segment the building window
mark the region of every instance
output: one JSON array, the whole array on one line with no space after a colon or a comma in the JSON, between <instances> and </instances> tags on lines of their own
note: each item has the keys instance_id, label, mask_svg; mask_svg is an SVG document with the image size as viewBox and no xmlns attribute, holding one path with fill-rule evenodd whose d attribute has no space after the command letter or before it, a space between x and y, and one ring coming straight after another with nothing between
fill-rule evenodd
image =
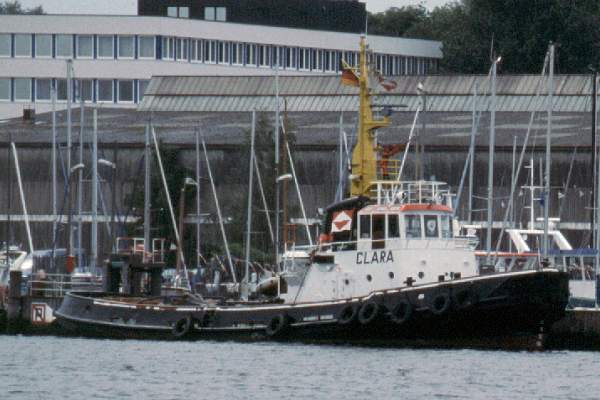
<instances>
[{"instance_id":1,"label":"building window","mask_svg":"<svg viewBox=\"0 0 600 400\"><path fill-rule=\"evenodd\" d=\"M179 18L189 18L190 13L189 11L189 7L168 7L167 10L167 15L168 17Z\"/></svg>"},{"instance_id":2,"label":"building window","mask_svg":"<svg viewBox=\"0 0 600 400\"><path fill-rule=\"evenodd\" d=\"M10 78L0 78L0 101L10 101L11 99L11 82Z\"/></svg>"},{"instance_id":3,"label":"building window","mask_svg":"<svg viewBox=\"0 0 600 400\"><path fill-rule=\"evenodd\" d=\"M141 101L146 91L150 81L148 80L139 80L138 87L138 99Z\"/></svg>"},{"instance_id":4,"label":"building window","mask_svg":"<svg viewBox=\"0 0 600 400\"><path fill-rule=\"evenodd\" d=\"M81 95L83 98L84 102L91 102L93 99L93 80L76 80L77 89L77 93L76 100L81 102Z\"/></svg>"},{"instance_id":5,"label":"building window","mask_svg":"<svg viewBox=\"0 0 600 400\"><path fill-rule=\"evenodd\" d=\"M134 101L133 92L133 80L119 80L118 83L118 102L125 102L129 103Z\"/></svg>"},{"instance_id":6,"label":"building window","mask_svg":"<svg viewBox=\"0 0 600 400\"><path fill-rule=\"evenodd\" d=\"M163 37L162 40L162 59L171 60L173 60L175 51L174 46L174 38L170 37Z\"/></svg>"},{"instance_id":7,"label":"building window","mask_svg":"<svg viewBox=\"0 0 600 400\"><path fill-rule=\"evenodd\" d=\"M231 63L235 65L242 65L243 63L243 45L240 43L232 43L231 46L232 48L232 52Z\"/></svg>"},{"instance_id":8,"label":"building window","mask_svg":"<svg viewBox=\"0 0 600 400\"><path fill-rule=\"evenodd\" d=\"M146 59L155 59L155 52L156 48L155 41L155 36L140 36L138 39L139 54L139 58Z\"/></svg>"},{"instance_id":9,"label":"building window","mask_svg":"<svg viewBox=\"0 0 600 400\"><path fill-rule=\"evenodd\" d=\"M52 35L48 35L44 34L45 35L35 35L35 56L42 58L48 58L52 57Z\"/></svg>"},{"instance_id":10,"label":"building window","mask_svg":"<svg viewBox=\"0 0 600 400\"><path fill-rule=\"evenodd\" d=\"M258 45L259 57L258 56L259 65L262 67L268 67L270 66L269 53L269 46L263 45Z\"/></svg>"},{"instance_id":11,"label":"building window","mask_svg":"<svg viewBox=\"0 0 600 400\"><path fill-rule=\"evenodd\" d=\"M257 46L253 44L246 44L245 47L245 65L257 66L256 65L256 54Z\"/></svg>"},{"instance_id":12,"label":"building window","mask_svg":"<svg viewBox=\"0 0 600 400\"><path fill-rule=\"evenodd\" d=\"M67 93L68 93L67 87L67 83L66 79L58 79L57 78L56 83L57 101L67 101L68 99Z\"/></svg>"},{"instance_id":13,"label":"building window","mask_svg":"<svg viewBox=\"0 0 600 400\"><path fill-rule=\"evenodd\" d=\"M15 57L31 57L32 53L32 36L28 34L15 34Z\"/></svg>"},{"instance_id":14,"label":"building window","mask_svg":"<svg viewBox=\"0 0 600 400\"><path fill-rule=\"evenodd\" d=\"M186 61L188 61L188 40L186 39L180 38L178 39L177 40L177 60Z\"/></svg>"},{"instance_id":15,"label":"building window","mask_svg":"<svg viewBox=\"0 0 600 400\"><path fill-rule=\"evenodd\" d=\"M223 64L229 64L229 54L230 44L227 42L219 42L218 45L219 50L218 55L218 63Z\"/></svg>"},{"instance_id":16,"label":"building window","mask_svg":"<svg viewBox=\"0 0 600 400\"><path fill-rule=\"evenodd\" d=\"M98 36L97 41L98 54L98 58L109 59L114 59L114 40L113 36Z\"/></svg>"},{"instance_id":17,"label":"building window","mask_svg":"<svg viewBox=\"0 0 600 400\"><path fill-rule=\"evenodd\" d=\"M310 57L310 53L309 49L305 48L300 48L299 51L299 55L298 68L301 70L309 70L309 65L310 67L309 61Z\"/></svg>"},{"instance_id":18,"label":"building window","mask_svg":"<svg viewBox=\"0 0 600 400\"><path fill-rule=\"evenodd\" d=\"M113 80L97 80L97 98L98 102L114 102L113 87Z\"/></svg>"},{"instance_id":19,"label":"building window","mask_svg":"<svg viewBox=\"0 0 600 400\"><path fill-rule=\"evenodd\" d=\"M217 57L216 52L217 54L217 42L212 40L210 41L206 41L204 44L204 56L203 58L205 63L216 63Z\"/></svg>"},{"instance_id":20,"label":"building window","mask_svg":"<svg viewBox=\"0 0 600 400\"><path fill-rule=\"evenodd\" d=\"M227 19L227 15L226 8L224 7L216 7L216 13L215 11L217 21L226 21Z\"/></svg>"},{"instance_id":21,"label":"building window","mask_svg":"<svg viewBox=\"0 0 600 400\"><path fill-rule=\"evenodd\" d=\"M31 79L27 78L18 78L14 80L15 92L15 101L31 101Z\"/></svg>"},{"instance_id":22,"label":"building window","mask_svg":"<svg viewBox=\"0 0 600 400\"><path fill-rule=\"evenodd\" d=\"M0 57L11 57L11 35L9 34L0 34Z\"/></svg>"},{"instance_id":23,"label":"building window","mask_svg":"<svg viewBox=\"0 0 600 400\"><path fill-rule=\"evenodd\" d=\"M93 58L93 36L89 35L81 35L77 37L77 58Z\"/></svg>"},{"instance_id":24,"label":"building window","mask_svg":"<svg viewBox=\"0 0 600 400\"><path fill-rule=\"evenodd\" d=\"M214 21L216 16L216 12L215 7L205 7L204 10L204 19Z\"/></svg>"},{"instance_id":25,"label":"building window","mask_svg":"<svg viewBox=\"0 0 600 400\"><path fill-rule=\"evenodd\" d=\"M52 79L36 79L36 88L35 92L36 96L36 101L48 101L52 99L51 95Z\"/></svg>"},{"instance_id":26,"label":"building window","mask_svg":"<svg viewBox=\"0 0 600 400\"><path fill-rule=\"evenodd\" d=\"M134 40L134 36L118 36L118 58L127 59L133 59L135 51Z\"/></svg>"},{"instance_id":27,"label":"building window","mask_svg":"<svg viewBox=\"0 0 600 400\"><path fill-rule=\"evenodd\" d=\"M73 40L72 35L56 35L56 56L63 58L73 58Z\"/></svg>"}]
</instances>

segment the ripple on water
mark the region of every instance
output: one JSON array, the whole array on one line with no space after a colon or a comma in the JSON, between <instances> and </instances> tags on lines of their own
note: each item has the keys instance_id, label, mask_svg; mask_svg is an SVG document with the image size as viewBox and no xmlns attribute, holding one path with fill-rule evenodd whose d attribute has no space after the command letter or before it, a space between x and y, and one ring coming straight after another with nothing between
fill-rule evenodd
<instances>
[{"instance_id":1,"label":"ripple on water","mask_svg":"<svg viewBox=\"0 0 600 400\"><path fill-rule=\"evenodd\" d=\"M0 340L0 393L7 393L11 400L59 399L63 400L148 398L173 399L188 398L190 393L207 393L212 398L242 399L272 397L313 400L323 398L334 400L371 398L376 399L420 399L424 398L465 399L477 398L502 399L513 397L532 399L596 399L600 389L600 380L596 379L596 371L600 370L600 353L584 352L559 352L533 353L463 350L418 350L266 343L117 341L44 337L2 336Z\"/></svg>"}]
</instances>

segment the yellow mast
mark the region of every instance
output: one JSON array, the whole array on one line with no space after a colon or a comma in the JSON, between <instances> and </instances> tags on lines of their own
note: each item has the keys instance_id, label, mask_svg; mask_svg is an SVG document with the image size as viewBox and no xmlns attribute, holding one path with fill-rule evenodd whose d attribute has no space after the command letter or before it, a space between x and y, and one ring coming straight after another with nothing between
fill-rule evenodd
<instances>
[{"instance_id":1,"label":"yellow mast","mask_svg":"<svg viewBox=\"0 0 600 400\"><path fill-rule=\"evenodd\" d=\"M361 35L360 46L359 84L360 92L360 100L359 117L358 136L356 145L353 151L352 160L351 196L358 196L360 195L369 196L371 183L377 179L377 151L375 141L375 129L390 126L390 121L388 117L383 117L383 119L374 119L372 109L366 49L365 37Z\"/></svg>"}]
</instances>

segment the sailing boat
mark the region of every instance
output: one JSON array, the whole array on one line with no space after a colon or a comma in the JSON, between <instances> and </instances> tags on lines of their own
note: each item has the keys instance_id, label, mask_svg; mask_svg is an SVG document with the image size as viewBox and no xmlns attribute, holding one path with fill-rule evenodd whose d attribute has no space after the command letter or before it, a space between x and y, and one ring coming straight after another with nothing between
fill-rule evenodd
<instances>
[{"instance_id":1,"label":"sailing boat","mask_svg":"<svg viewBox=\"0 0 600 400\"><path fill-rule=\"evenodd\" d=\"M128 291L137 284L125 281L122 294L114 284L106 294L69 292L56 316L62 325L76 334L116 337L291 339L307 341L375 341L386 344L467 345L502 347L510 346L525 347L535 346L540 325L549 326L563 316L568 299L568 274L541 265L526 271L480 274L472 238L454 236L450 191L446 183L434 181L400 181L400 167L391 160L383 164L377 151L375 130L391 125L390 117L377 117L373 114L365 38L360 39L360 66L346 69L342 79L359 89L360 102L357 144L353 150L350 197L326 207L321 238L316 245L293 249L298 256L278 277L278 290L271 296L259 296L253 299L219 300L187 295L176 298L157 295L146 297ZM132 260L119 260L121 266Z\"/></svg>"}]
</instances>

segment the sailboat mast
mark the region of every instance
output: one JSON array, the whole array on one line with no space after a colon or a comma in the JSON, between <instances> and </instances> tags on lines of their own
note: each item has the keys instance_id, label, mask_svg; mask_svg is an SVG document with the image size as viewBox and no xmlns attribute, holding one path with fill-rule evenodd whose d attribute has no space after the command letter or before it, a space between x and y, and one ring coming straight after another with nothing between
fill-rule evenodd
<instances>
[{"instance_id":1,"label":"sailboat mast","mask_svg":"<svg viewBox=\"0 0 600 400\"><path fill-rule=\"evenodd\" d=\"M201 181L200 172L200 137L199 130L196 128L195 135L196 171L196 212L197 216L196 229L196 254L197 258L196 265L198 267L200 266L201 252L201 225L200 214L201 210L200 185Z\"/></svg>"},{"instance_id":2,"label":"sailboat mast","mask_svg":"<svg viewBox=\"0 0 600 400\"><path fill-rule=\"evenodd\" d=\"M90 267L94 274L96 274L96 268L98 256L98 139L97 116L97 108L93 107L93 125L92 148L92 194L91 205L92 211L91 238L91 252Z\"/></svg>"},{"instance_id":3,"label":"sailboat mast","mask_svg":"<svg viewBox=\"0 0 600 400\"><path fill-rule=\"evenodd\" d=\"M151 222L151 210L150 212L151 204L151 152L150 125L148 122L145 131L145 153L144 157L145 165L145 175L144 198L144 261L148 262L147 258L151 251L151 236L150 232Z\"/></svg>"},{"instance_id":4,"label":"sailboat mast","mask_svg":"<svg viewBox=\"0 0 600 400\"><path fill-rule=\"evenodd\" d=\"M492 234L493 216L493 198L494 162L495 140L495 125L496 103L496 87L497 65L499 59L493 61L492 69L491 90L491 99L490 110L491 108L490 123L489 154L488 161L488 177L487 200L487 226L486 239L487 261L488 265L491 261Z\"/></svg>"},{"instance_id":5,"label":"sailboat mast","mask_svg":"<svg viewBox=\"0 0 600 400\"><path fill-rule=\"evenodd\" d=\"M256 128L256 111L252 111L252 116L251 139L250 153L249 176L247 211L247 213L245 247L245 258L244 275L241 288L242 298L246 300L248 299L249 270L250 259L251 241L252 217L253 186L254 169L253 166L255 156L254 151Z\"/></svg>"},{"instance_id":6,"label":"sailboat mast","mask_svg":"<svg viewBox=\"0 0 600 400\"><path fill-rule=\"evenodd\" d=\"M554 44L550 44L550 51L549 67L548 90L547 130L546 141L545 177L544 200L544 222L543 255L547 261L549 248L549 239L548 235L549 227L550 190L551 150L552 117L553 106L554 78L554 55L555 49Z\"/></svg>"}]
</instances>

